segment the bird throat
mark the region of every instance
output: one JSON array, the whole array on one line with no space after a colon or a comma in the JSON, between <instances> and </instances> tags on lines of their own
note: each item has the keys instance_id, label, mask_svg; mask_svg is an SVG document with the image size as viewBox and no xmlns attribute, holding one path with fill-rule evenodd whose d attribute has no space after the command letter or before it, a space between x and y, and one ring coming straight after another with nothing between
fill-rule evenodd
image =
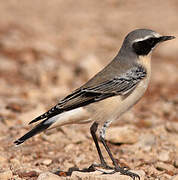
<instances>
[{"instance_id":1,"label":"bird throat","mask_svg":"<svg viewBox=\"0 0 178 180\"><path fill-rule=\"evenodd\" d=\"M146 70L147 71L147 75L150 76L151 74L151 54L150 54L146 56L139 56L138 61L139 64L143 66Z\"/></svg>"}]
</instances>

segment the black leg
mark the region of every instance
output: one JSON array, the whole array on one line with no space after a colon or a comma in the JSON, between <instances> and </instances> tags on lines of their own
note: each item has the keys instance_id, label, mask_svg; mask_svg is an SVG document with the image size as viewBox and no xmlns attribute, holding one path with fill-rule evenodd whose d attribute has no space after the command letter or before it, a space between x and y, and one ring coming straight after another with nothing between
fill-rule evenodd
<instances>
[{"instance_id":1,"label":"black leg","mask_svg":"<svg viewBox=\"0 0 178 180\"><path fill-rule=\"evenodd\" d=\"M120 167L117 163L116 158L115 160L108 146L107 145L105 140L104 137L103 138L101 134L100 137L101 141L107 152L112 161L114 166L115 166L115 170L110 174L117 172L120 172L121 174L126 175L132 177L133 180L135 180L137 178L140 180L140 179L139 175L136 174L131 172L127 169Z\"/></svg>"},{"instance_id":2,"label":"black leg","mask_svg":"<svg viewBox=\"0 0 178 180\"><path fill-rule=\"evenodd\" d=\"M98 154L100 159L101 164L97 165L93 164L92 166L101 167L103 167L107 169L113 169L111 167L107 165L106 161L105 161L100 149L98 142L98 140L96 136L96 132L98 127L98 125L95 121L90 128L90 132L94 141L95 145L97 149Z\"/></svg>"},{"instance_id":3,"label":"black leg","mask_svg":"<svg viewBox=\"0 0 178 180\"><path fill-rule=\"evenodd\" d=\"M118 166L118 165L111 152L109 148L106 143L105 139L101 136L100 137L101 141L106 150L109 155L109 157L110 157L112 161L114 166Z\"/></svg>"}]
</instances>

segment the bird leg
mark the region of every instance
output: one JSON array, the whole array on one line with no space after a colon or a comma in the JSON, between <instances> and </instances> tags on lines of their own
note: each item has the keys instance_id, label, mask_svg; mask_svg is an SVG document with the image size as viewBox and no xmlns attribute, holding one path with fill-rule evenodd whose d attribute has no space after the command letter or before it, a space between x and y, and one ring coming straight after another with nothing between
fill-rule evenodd
<instances>
[{"instance_id":1,"label":"bird leg","mask_svg":"<svg viewBox=\"0 0 178 180\"><path fill-rule=\"evenodd\" d=\"M107 165L106 161L105 161L100 149L98 142L97 135L96 137L96 132L98 127L98 123L94 122L90 128L90 132L94 141L96 147L100 160L101 164L93 164L88 168L102 167L106 169L113 169L113 168Z\"/></svg>"},{"instance_id":2,"label":"bird leg","mask_svg":"<svg viewBox=\"0 0 178 180\"><path fill-rule=\"evenodd\" d=\"M112 174L116 172L120 172L121 174L129 176L134 180L137 178L140 180L140 179L139 175L136 174L129 171L129 170L119 166L116 160L113 156L107 144L106 145L105 136L105 132L108 125L108 124L105 123L100 132L100 139L108 154L112 161L114 166L115 166L114 171L105 174Z\"/></svg>"}]
</instances>

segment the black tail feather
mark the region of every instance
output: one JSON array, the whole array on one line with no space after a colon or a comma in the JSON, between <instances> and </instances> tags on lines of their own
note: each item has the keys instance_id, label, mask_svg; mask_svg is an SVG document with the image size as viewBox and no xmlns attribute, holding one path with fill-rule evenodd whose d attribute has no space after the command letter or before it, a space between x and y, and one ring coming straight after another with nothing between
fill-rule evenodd
<instances>
[{"instance_id":1,"label":"black tail feather","mask_svg":"<svg viewBox=\"0 0 178 180\"><path fill-rule=\"evenodd\" d=\"M22 143L28 139L41 132L48 128L52 123L44 123L48 120L45 120L36 126L30 131L20 138L14 142L17 146L18 145Z\"/></svg>"},{"instance_id":2,"label":"black tail feather","mask_svg":"<svg viewBox=\"0 0 178 180\"><path fill-rule=\"evenodd\" d=\"M30 124L34 123L40 120L47 118L48 119L54 116L63 112L63 111L57 108L57 105L55 106L49 110L45 113L37 117L28 123Z\"/></svg>"},{"instance_id":3,"label":"black tail feather","mask_svg":"<svg viewBox=\"0 0 178 180\"><path fill-rule=\"evenodd\" d=\"M42 119L44 119L43 115L39 116L28 123L30 124L34 123Z\"/></svg>"}]
</instances>

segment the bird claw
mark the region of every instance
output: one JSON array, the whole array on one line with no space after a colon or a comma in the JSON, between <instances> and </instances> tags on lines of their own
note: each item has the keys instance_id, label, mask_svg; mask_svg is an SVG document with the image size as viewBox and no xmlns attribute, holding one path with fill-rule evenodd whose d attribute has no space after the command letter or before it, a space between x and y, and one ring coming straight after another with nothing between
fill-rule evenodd
<instances>
[{"instance_id":1,"label":"bird claw","mask_svg":"<svg viewBox=\"0 0 178 180\"><path fill-rule=\"evenodd\" d=\"M137 174L130 171L129 170L129 169L124 167L124 168L117 166L119 167L116 167L115 166L114 171L106 173L108 172L103 173L105 174L113 174L117 172L119 172L123 175L125 175L129 176L134 180L138 179L139 180L140 180L140 176Z\"/></svg>"},{"instance_id":2,"label":"bird claw","mask_svg":"<svg viewBox=\"0 0 178 180\"><path fill-rule=\"evenodd\" d=\"M121 174L129 176L134 180L136 180L138 178L140 180L140 176L139 175L128 170L124 170L124 168L121 172L119 171ZM117 173L117 170L116 171Z\"/></svg>"}]
</instances>

